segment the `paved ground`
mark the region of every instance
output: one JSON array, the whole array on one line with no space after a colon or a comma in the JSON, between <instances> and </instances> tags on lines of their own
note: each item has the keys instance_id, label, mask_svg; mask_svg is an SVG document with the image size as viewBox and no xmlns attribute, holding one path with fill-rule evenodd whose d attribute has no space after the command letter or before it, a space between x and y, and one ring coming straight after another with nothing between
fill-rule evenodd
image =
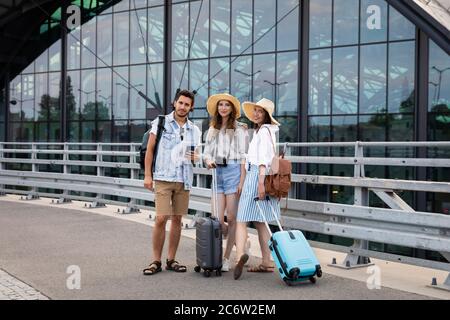
<instances>
[{"instance_id":1,"label":"paved ground","mask_svg":"<svg viewBox=\"0 0 450 320\"><path fill-rule=\"evenodd\" d=\"M0 300L48 300L48 298L25 283L21 281L2 270L0 270Z\"/></svg>"},{"instance_id":2,"label":"paved ground","mask_svg":"<svg viewBox=\"0 0 450 320\"><path fill-rule=\"evenodd\" d=\"M178 261L188 264L188 273L178 274L166 271L150 277L143 276L141 270L149 261L151 245L151 228L141 224L76 210L39 206L24 202L19 204L2 200L0 208L0 268L34 288L51 299L190 299L194 300L209 299L350 299L431 299L428 297L391 289L369 290L364 282L346 279L326 274L314 285L308 283L295 287L286 287L276 274L256 274L244 273L241 280L233 281L231 273L225 273L221 278L206 278L193 272L195 257L194 239L182 238L179 250ZM80 271L80 289L76 289L78 271Z\"/></svg>"}]
</instances>

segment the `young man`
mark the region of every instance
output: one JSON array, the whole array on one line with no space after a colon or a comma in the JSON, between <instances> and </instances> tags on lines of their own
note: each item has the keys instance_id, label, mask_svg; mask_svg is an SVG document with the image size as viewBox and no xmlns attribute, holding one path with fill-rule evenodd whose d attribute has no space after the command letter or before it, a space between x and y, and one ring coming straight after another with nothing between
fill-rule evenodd
<instances>
[{"instance_id":1,"label":"young man","mask_svg":"<svg viewBox=\"0 0 450 320\"><path fill-rule=\"evenodd\" d=\"M182 90L176 95L174 103L174 111L165 117L164 129L159 143L154 172L152 172L152 165L158 127L158 119L153 120L145 160L145 174L144 187L155 192L156 218L152 239L153 245L153 262L143 270L144 275L153 275L163 270L161 258L165 240L166 224L170 217L171 221L168 254L165 269L177 272L186 272L187 268L175 260L177 250L181 235L181 218L188 213L189 196L193 180L193 162L199 159L198 153L194 151L201 141L201 130L188 119L188 115L194 108L194 94L186 90Z\"/></svg>"}]
</instances>

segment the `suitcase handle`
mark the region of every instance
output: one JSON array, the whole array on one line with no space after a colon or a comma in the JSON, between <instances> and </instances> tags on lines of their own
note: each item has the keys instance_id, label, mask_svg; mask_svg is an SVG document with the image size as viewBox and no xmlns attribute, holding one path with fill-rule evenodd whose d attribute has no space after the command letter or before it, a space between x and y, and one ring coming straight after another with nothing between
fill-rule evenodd
<instances>
[{"instance_id":1,"label":"suitcase handle","mask_svg":"<svg viewBox=\"0 0 450 320\"><path fill-rule=\"evenodd\" d=\"M218 210L218 199L217 188L218 190L217 181L217 173L216 168L213 168L212 171L212 191L213 195L212 200L213 198L213 204L212 217L217 217L215 218L219 219Z\"/></svg>"},{"instance_id":2,"label":"suitcase handle","mask_svg":"<svg viewBox=\"0 0 450 320\"><path fill-rule=\"evenodd\" d=\"M272 212L274 217L275 217L277 223L280 230L281 231L283 231L283 227L282 227L280 222L270 202L270 198L269 196L265 196L267 197L263 200L260 200L259 197L255 197L254 200L255 201L259 211L261 215L262 216L267 229L268 229L270 235L272 236L273 234L271 230L263 212L260 206L259 202L262 201L267 201L268 204L271 209Z\"/></svg>"}]
</instances>

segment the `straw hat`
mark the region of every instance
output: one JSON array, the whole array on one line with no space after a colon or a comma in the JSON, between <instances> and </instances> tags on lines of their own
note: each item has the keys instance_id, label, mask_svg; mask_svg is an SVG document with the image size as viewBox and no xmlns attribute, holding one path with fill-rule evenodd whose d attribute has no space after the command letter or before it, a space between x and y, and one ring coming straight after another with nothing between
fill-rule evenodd
<instances>
[{"instance_id":1,"label":"straw hat","mask_svg":"<svg viewBox=\"0 0 450 320\"><path fill-rule=\"evenodd\" d=\"M229 94L225 93L221 94L216 94L209 97L207 101L207 110L210 115L213 116L216 114L218 101L222 101L225 100L231 102L231 103L234 107L236 112L236 119L240 118L241 117L240 104L239 100L233 96Z\"/></svg>"},{"instance_id":2,"label":"straw hat","mask_svg":"<svg viewBox=\"0 0 450 320\"><path fill-rule=\"evenodd\" d=\"M255 106L263 108L269 115L271 119L271 123L275 125L280 126L280 123L273 118L273 113L275 109L275 105L272 101L265 98L262 99L256 103L250 102L244 102L243 105L243 109L244 113L249 120L253 122L254 122L253 111Z\"/></svg>"}]
</instances>

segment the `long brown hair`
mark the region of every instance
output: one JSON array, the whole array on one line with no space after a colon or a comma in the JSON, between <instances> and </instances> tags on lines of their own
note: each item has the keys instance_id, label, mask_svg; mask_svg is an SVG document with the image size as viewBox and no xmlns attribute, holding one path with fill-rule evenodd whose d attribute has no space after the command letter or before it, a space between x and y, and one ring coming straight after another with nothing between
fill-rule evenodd
<instances>
[{"instance_id":1,"label":"long brown hair","mask_svg":"<svg viewBox=\"0 0 450 320\"><path fill-rule=\"evenodd\" d=\"M229 116L228 119L226 129L236 129L235 123L237 115L236 106L231 102L227 100L221 100L217 102L216 110L214 115L211 120L210 125L210 127L212 127L218 130L220 130L222 126L223 119L219 112L218 104L222 101L226 101L230 103L232 107L232 111Z\"/></svg>"}]
</instances>

